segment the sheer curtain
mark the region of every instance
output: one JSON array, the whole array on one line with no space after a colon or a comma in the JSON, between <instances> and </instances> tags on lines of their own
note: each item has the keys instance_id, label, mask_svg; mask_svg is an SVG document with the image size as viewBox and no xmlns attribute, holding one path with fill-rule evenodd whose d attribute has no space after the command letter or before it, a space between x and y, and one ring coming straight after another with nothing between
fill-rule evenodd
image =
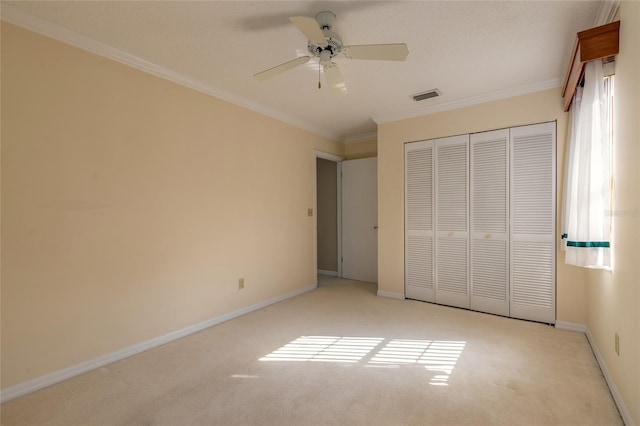
<instances>
[{"instance_id":1,"label":"sheer curtain","mask_svg":"<svg viewBox=\"0 0 640 426\"><path fill-rule=\"evenodd\" d=\"M572 106L570 129L569 148L565 170L566 178L563 205L563 246L566 252L565 263L584 267L606 269L611 268L610 244L611 206L609 122L608 118L609 98L605 84L601 61L589 61L585 66L584 87L576 90Z\"/></svg>"}]
</instances>

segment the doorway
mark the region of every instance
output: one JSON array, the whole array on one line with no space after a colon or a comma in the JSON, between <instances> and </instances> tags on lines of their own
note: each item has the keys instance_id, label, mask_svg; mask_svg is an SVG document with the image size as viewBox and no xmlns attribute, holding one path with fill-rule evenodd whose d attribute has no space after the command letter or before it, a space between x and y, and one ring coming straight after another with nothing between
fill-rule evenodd
<instances>
[{"instance_id":1,"label":"doorway","mask_svg":"<svg viewBox=\"0 0 640 426\"><path fill-rule=\"evenodd\" d=\"M316 272L320 274L369 282L377 283L377 158L366 158L344 161L339 157L316 151L314 155L315 199L315 248Z\"/></svg>"},{"instance_id":2,"label":"doorway","mask_svg":"<svg viewBox=\"0 0 640 426\"><path fill-rule=\"evenodd\" d=\"M341 250L341 157L317 151L314 153L315 171L315 219L316 231L315 229L316 269L318 274L342 277Z\"/></svg>"}]
</instances>

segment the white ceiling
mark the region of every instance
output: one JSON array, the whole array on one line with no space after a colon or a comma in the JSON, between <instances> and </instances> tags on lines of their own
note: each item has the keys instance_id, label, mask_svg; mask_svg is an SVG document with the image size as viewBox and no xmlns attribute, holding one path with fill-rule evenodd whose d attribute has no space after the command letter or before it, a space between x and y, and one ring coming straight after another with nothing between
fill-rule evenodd
<instances>
[{"instance_id":1,"label":"white ceiling","mask_svg":"<svg viewBox=\"0 0 640 426\"><path fill-rule=\"evenodd\" d=\"M576 32L593 26L601 1L336 1L63 1L21 2L2 1L2 19L63 39L69 39L70 30L83 36L74 44L86 46L88 38L101 43L89 43L92 50L109 49L112 57L126 57L125 62L146 64L146 68L229 100L340 141L357 140L375 132L377 123L558 86L564 78ZM313 16L321 10L332 10L338 17L333 29L341 35L346 45L407 42L410 54L405 62L351 60L344 57L336 57L350 94L341 98L332 97L326 89L317 90L318 65L316 60L267 81L258 82L251 77L255 73L306 54L307 39L287 20L291 16ZM437 87L442 93L441 97L416 103L409 96Z\"/></svg>"}]
</instances>

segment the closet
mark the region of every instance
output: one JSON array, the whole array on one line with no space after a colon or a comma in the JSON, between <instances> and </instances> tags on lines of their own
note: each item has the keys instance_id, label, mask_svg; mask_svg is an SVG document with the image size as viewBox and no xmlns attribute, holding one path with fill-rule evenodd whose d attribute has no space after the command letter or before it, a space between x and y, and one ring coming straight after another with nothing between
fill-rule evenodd
<instances>
[{"instance_id":1,"label":"closet","mask_svg":"<svg viewBox=\"0 0 640 426\"><path fill-rule=\"evenodd\" d=\"M548 323L555 323L555 173L556 122L539 124L409 143L405 144L405 293L407 298Z\"/></svg>"}]
</instances>

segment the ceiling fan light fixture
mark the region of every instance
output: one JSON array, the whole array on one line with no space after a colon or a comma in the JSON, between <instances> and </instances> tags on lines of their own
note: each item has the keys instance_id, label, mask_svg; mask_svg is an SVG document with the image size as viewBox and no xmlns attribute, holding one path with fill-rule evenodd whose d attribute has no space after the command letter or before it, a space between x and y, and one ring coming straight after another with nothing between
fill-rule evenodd
<instances>
[{"instance_id":1,"label":"ceiling fan light fixture","mask_svg":"<svg viewBox=\"0 0 640 426\"><path fill-rule=\"evenodd\" d=\"M416 102L432 98L437 97L441 95L441 92L437 89L433 89L424 92L412 95L411 98Z\"/></svg>"}]
</instances>

